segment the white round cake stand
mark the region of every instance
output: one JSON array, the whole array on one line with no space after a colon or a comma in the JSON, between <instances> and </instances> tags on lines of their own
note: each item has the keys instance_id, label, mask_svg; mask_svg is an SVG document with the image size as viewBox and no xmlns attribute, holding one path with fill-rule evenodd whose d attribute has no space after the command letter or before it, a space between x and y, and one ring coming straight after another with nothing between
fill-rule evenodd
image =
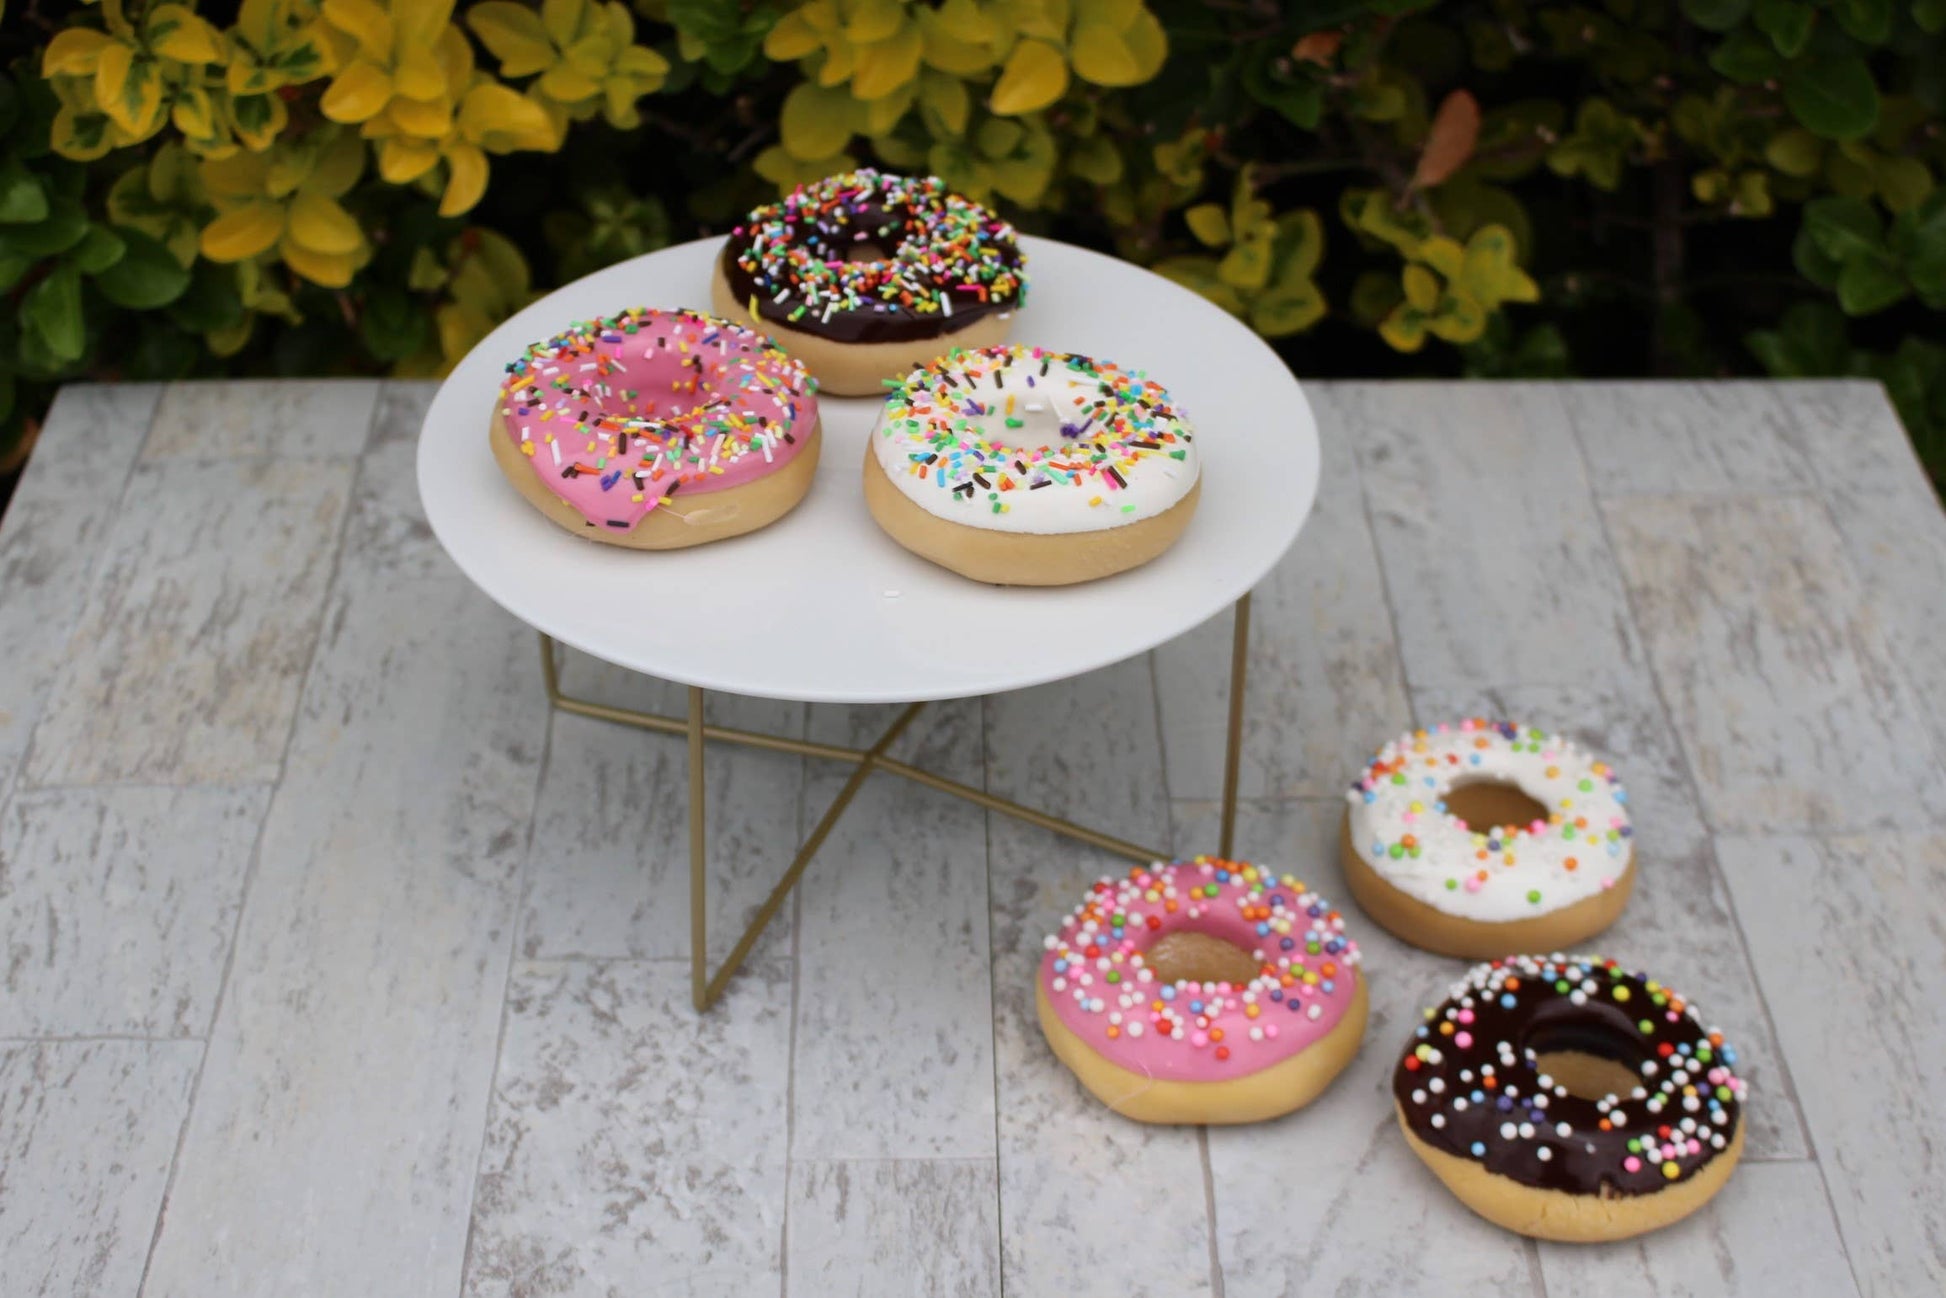
<instances>
[{"instance_id":1,"label":"white round cake stand","mask_svg":"<svg viewBox=\"0 0 1946 1298\"><path fill-rule=\"evenodd\" d=\"M504 367L531 342L558 334L569 324L636 306L708 308L711 273L722 239L698 240L612 266L548 294L503 323L464 358L436 394L423 424L416 461L428 523L456 565L491 598L541 634L544 685L558 709L689 738L693 995L699 1011L716 999L868 774L885 770L1145 863L1162 855L888 758L884 753L926 702L994 693L1070 678L1152 649L1236 605L1220 852L1231 851L1247 654L1248 593L1293 544L1316 498L1320 461L1316 424L1298 383L1275 353L1239 321L1187 289L1125 262L1061 243L1027 237L1029 297L1014 323L1013 340L1106 359L1142 371L1170 390L1197 430L1203 481L1200 507L1177 545L1146 566L1105 580L1064 588L999 588L969 581L912 555L880 531L864 507L860 472L879 401L820 396L824 449L811 491L790 515L759 532L689 550L644 553L585 541L544 518L505 481L485 443ZM706 968L703 742L711 738L853 763L853 773L714 978ZM876 744L861 750L704 724L705 690L809 702L910 704ZM686 718L657 716L570 697L559 690L556 640L617 665L691 687Z\"/></svg>"}]
</instances>

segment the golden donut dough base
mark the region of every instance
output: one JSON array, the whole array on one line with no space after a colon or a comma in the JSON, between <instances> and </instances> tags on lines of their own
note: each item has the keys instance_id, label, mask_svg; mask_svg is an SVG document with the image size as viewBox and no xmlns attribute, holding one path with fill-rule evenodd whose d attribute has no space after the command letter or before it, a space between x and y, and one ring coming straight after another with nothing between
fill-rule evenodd
<instances>
[{"instance_id":1,"label":"golden donut dough base","mask_svg":"<svg viewBox=\"0 0 1946 1298\"><path fill-rule=\"evenodd\" d=\"M978 316L961 328L932 337L898 342L842 342L793 328L786 324L755 318L749 313L747 300L740 302L732 294L723 258L719 256L712 282L712 312L765 335L790 355L803 362L818 382L820 391L841 396L884 396L884 380L899 378L956 348L984 348L1004 342L1011 328L1011 311Z\"/></svg>"},{"instance_id":2,"label":"golden donut dough base","mask_svg":"<svg viewBox=\"0 0 1946 1298\"><path fill-rule=\"evenodd\" d=\"M1394 1104L1408 1146L1467 1208L1489 1221L1519 1235L1560 1242L1593 1243L1625 1239L1670 1225L1702 1207L1721 1189L1740 1159L1744 1142L1744 1124L1740 1119L1731 1142L1694 1175L1650 1193L1635 1195L1572 1194L1564 1191L1527 1186L1486 1169L1482 1164L1432 1147L1417 1137L1406 1124L1404 1112Z\"/></svg>"},{"instance_id":3,"label":"golden donut dough base","mask_svg":"<svg viewBox=\"0 0 1946 1298\"><path fill-rule=\"evenodd\" d=\"M1004 532L953 522L928 512L904 495L886 474L868 442L863 472L866 503L878 525L903 547L932 562L974 580L1002 586L1063 586L1094 580L1132 569L1153 560L1175 543L1190 521L1200 496L1200 477L1183 498L1159 515L1105 530L1064 533Z\"/></svg>"},{"instance_id":4,"label":"golden donut dough base","mask_svg":"<svg viewBox=\"0 0 1946 1298\"><path fill-rule=\"evenodd\" d=\"M1036 999L1039 1022L1051 1049L1088 1091L1112 1110L1136 1121L1161 1124L1230 1125L1273 1119L1303 1107L1319 1096L1357 1054L1369 1015L1367 985L1362 973L1354 970L1355 992L1341 1020L1319 1040L1282 1062L1230 1080L1206 1082L1162 1080L1132 1072L1106 1060L1061 1021L1036 971Z\"/></svg>"},{"instance_id":5,"label":"golden donut dough base","mask_svg":"<svg viewBox=\"0 0 1946 1298\"><path fill-rule=\"evenodd\" d=\"M1348 809L1341 826L1341 856L1349 890L1367 916L1400 939L1429 952L1474 960L1491 960L1514 954L1564 952L1607 928L1620 916L1631 895L1636 873L1633 848L1614 886L1582 901L1529 918L1494 922L1468 919L1443 912L1386 882L1364 859L1353 842Z\"/></svg>"},{"instance_id":6,"label":"golden donut dough base","mask_svg":"<svg viewBox=\"0 0 1946 1298\"><path fill-rule=\"evenodd\" d=\"M794 456L777 471L732 488L668 497L629 531L591 524L575 507L546 488L506 430L497 409L490 421L489 436L496 462L513 487L551 521L587 540L641 550L665 550L686 548L755 531L782 517L798 504L811 487L822 446L821 428L815 422Z\"/></svg>"}]
</instances>

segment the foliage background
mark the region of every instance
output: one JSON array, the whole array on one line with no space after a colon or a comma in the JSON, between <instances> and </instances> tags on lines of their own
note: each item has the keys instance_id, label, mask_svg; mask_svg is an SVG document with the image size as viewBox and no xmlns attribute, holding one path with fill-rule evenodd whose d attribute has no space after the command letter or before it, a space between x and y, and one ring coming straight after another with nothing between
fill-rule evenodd
<instances>
[{"instance_id":1,"label":"foliage background","mask_svg":"<svg viewBox=\"0 0 1946 1298\"><path fill-rule=\"evenodd\" d=\"M1300 375L1868 375L1884 381L1937 481L1946 465L1946 0L642 0L0 0L0 455L17 466L56 385L71 379L263 374L438 373L535 292L672 241L715 231L786 186L858 163L936 173L1033 230L1109 249L1198 289L1270 336Z\"/></svg>"}]
</instances>

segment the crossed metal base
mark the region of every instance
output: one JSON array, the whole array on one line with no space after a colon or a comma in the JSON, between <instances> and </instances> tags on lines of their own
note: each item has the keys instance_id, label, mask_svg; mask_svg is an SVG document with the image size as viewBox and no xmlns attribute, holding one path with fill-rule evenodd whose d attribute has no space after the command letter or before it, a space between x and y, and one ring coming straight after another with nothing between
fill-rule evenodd
<instances>
[{"instance_id":1,"label":"crossed metal base","mask_svg":"<svg viewBox=\"0 0 1946 1298\"><path fill-rule=\"evenodd\" d=\"M540 636L545 687L550 704L561 711L662 733L687 736L689 794L692 999L698 1012L707 1011L718 999L867 778L873 771L884 771L1140 863L1169 859L1169 853L1140 846L916 767L885 755L926 704L910 703L870 747L861 749L708 724L704 720L705 690L689 686L686 718L668 717L572 697L561 692L555 641L544 633ZM707 959L705 742L711 740L850 763L853 771L718 970L710 975ZM1247 593L1234 606L1230 702L1226 744L1219 854L1228 858L1233 848L1251 599Z\"/></svg>"}]
</instances>

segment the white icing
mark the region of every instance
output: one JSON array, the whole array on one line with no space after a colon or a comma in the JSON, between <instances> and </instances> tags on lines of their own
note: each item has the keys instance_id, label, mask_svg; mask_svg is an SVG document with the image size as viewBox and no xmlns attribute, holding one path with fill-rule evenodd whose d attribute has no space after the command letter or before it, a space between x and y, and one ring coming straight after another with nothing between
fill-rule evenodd
<instances>
[{"instance_id":1,"label":"white icing","mask_svg":"<svg viewBox=\"0 0 1946 1298\"><path fill-rule=\"evenodd\" d=\"M1519 725L1511 739L1497 723L1470 720L1400 737L1385 746L1349 792L1351 840L1359 855L1385 882L1444 913L1474 921L1503 922L1547 914L1599 894L1619 880L1631 859L1632 840L1626 793L1607 765L1571 741ZM1504 834L1485 827L1469 827L1445 809L1445 798L1456 787L1479 781L1510 782L1549 811L1550 821Z\"/></svg>"},{"instance_id":2,"label":"white icing","mask_svg":"<svg viewBox=\"0 0 1946 1298\"><path fill-rule=\"evenodd\" d=\"M911 373L882 410L871 443L878 464L899 492L931 514L960 524L1004 532L1060 534L1105 530L1159 515L1182 500L1196 484L1201 467L1192 429L1161 388L1106 364L1025 347L998 347L955 354ZM1109 391L1110 412L1093 409Z\"/></svg>"}]
</instances>

